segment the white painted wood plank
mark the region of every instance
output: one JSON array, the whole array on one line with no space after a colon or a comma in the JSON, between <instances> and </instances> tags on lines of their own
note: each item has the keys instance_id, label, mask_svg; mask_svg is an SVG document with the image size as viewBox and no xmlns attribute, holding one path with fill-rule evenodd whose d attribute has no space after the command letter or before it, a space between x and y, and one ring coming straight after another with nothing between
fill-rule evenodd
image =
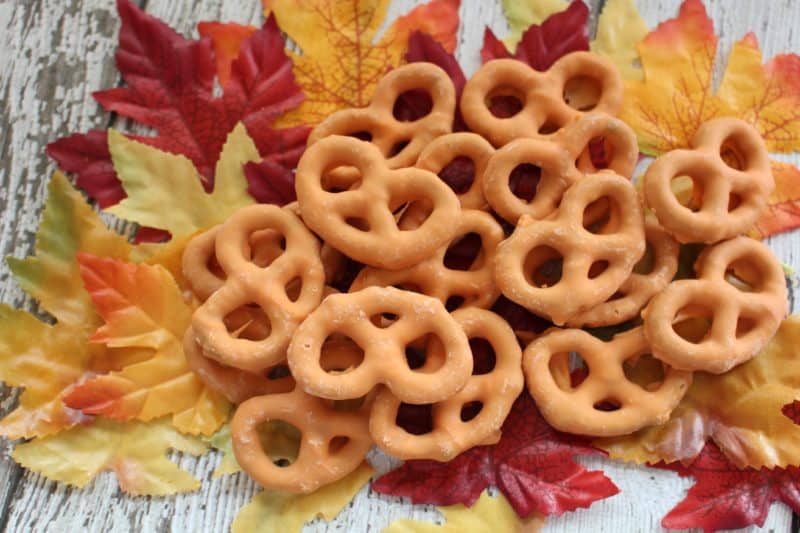
<instances>
[{"instance_id":1,"label":"white painted wood plank","mask_svg":"<svg viewBox=\"0 0 800 533\"><path fill-rule=\"evenodd\" d=\"M0 130L0 143L4 155L14 152L11 162L0 167L4 187L0 194L7 230L0 235L2 250L21 256L30 251L30 239L43 198L44 171L51 168L42 153L44 143L69 131L77 131L104 124L106 119L89 97L89 92L113 84L116 78L112 68L113 32L117 24L109 1L86 1L61 20L67 8L61 2L45 1L30 6L0 3L0 23L11 30L0 38L0 95L11 104L3 123L15 126ZM112 475L104 475L86 491L75 491L27 472L15 498L8 524L9 531L64 531L78 528L93 531L226 531L239 507L255 492L255 485L242 475L207 481L202 492L170 498L134 498L120 494ZM591 458L582 460L587 466L604 469L622 489L622 494L585 509L548 522L547 531L657 531L662 514L681 499L690 482L673 474ZM727 52L732 42L750 28L758 32L767 57L784 50L800 50L800 42L793 27L800 18L800 6L790 0L771 1L767 11L762 3L741 0L708 0L709 9L722 35L721 51ZM216 19L255 23L261 18L256 0L204 0L175 2L150 0L147 9L186 34L193 34L197 20ZM414 506L364 490L356 498L348 510L330 524L307 528L316 531L378 531L394 519L407 516L432 519L437 515L425 506ZM468 75L477 68L484 25L488 23L499 36L505 34L507 26L497 3L463 0L457 54ZM797 233L769 240L783 260L800 270L800 240ZM641 11L651 25L676 13L679 0L639 1ZM219 458L211 455L197 459L185 457L178 461L206 481ZM788 531L790 520L785 507L775 505L764 530ZM74 66L75 77L48 84L46 69L59 62ZM9 283L6 268L0 271L0 298L9 302L22 302L19 291ZM389 19L407 11L416 1L402 0L391 5ZM382 471L390 466L388 460L374 453L373 460ZM58 96L42 95L42 87L59 87Z\"/></svg>"}]
</instances>

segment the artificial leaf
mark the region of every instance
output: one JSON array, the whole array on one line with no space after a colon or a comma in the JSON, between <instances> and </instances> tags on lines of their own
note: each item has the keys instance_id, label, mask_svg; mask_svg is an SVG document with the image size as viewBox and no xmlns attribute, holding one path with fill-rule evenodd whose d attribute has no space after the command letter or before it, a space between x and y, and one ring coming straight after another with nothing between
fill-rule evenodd
<instances>
[{"instance_id":1,"label":"artificial leaf","mask_svg":"<svg viewBox=\"0 0 800 533\"><path fill-rule=\"evenodd\" d=\"M316 124L338 109L368 106L376 84L388 70L399 65L406 48L411 28L419 29L435 37L449 52L454 49L458 18L459 0L435 0L417 7L388 28L383 36L378 37L377 32L386 15L389 0L356 0L352 2L340 2L336 0L273 0L270 7L280 26L299 47L303 53L291 53L296 79L305 92L306 100L295 110L289 112L278 124Z\"/></svg>"},{"instance_id":2,"label":"artificial leaf","mask_svg":"<svg viewBox=\"0 0 800 533\"><path fill-rule=\"evenodd\" d=\"M301 495L277 491L263 491L256 494L251 501L240 510L231 527L232 533L271 533L276 532L299 533L305 523L318 517L326 521L332 520L352 499L373 474L374 470L365 461L356 470L340 480L325 486L310 494Z\"/></svg>"},{"instance_id":3,"label":"artificial leaf","mask_svg":"<svg viewBox=\"0 0 800 533\"><path fill-rule=\"evenodd\" d=\"M511 533L534 533L539 531L544 521L539 515L522 521L503 495L490 496L488 491L484 491L472 507L467 507L461 504L438 508L447 522L441 525L407 519L396 520L380 533L494 533L499 531Z\"/></svg>"},{"instance_id":4,"label":"artificial leaf","mask_svg":"<svg viewBox=\"0 0 800 533\"><path fill-rule=\"evenodd\" d=\"M74 428L56 435L39 438L15 447L12 456L19 464L48 478L80 487L84 487L103 471L110 470L115 473L121 490L131 494L160 496L196 490L200 487L200 482L189 473L179 467L164 455L171 449L196 455L205 454L206 446L195 438L181 434L164 421L145 423L134 422L123 424L108 420L99 419L90 425Z\"/></svg>"},{"instance_id":5,"label":"artificial leaf","mask_svg":"<svg viewBox=\"0 0 800 533\"><path fill-rule=\"evenodd\" d=\"M500 40L496 38L491 30L487 27L484 34L484 44L481 50L481 55L483 62L493 59L512 57L526 63L538 71L545 71L559 58L571 52L589 49L588 30L587 25L589 10L582 0L574 0L566 10L551 15L539 25L532 25L522 34L522 38L518 44L513 55L508 51Z\"/></svg>"},{"instance_id":6,"label":"artificial leaf","mask_svg":"<svg viewBox=\"0 0 800 533\"><path fill-rule=\"evenodd\" d=\"M717 444L732 463L739 467L769 468L800 464L800 427L782 412L784 406L800 398L800 358L797 351L800 346L800 315L792 315L782 323L775 336L760 354L751 360L720 376L696 371L693 383L686 395L665 424L644 429L629 436L596 440L595 444L609 452L611 457L643 463L690 461L700 453L709 437Z\"/></svg>"},{"instance_id":7,"label":"artificial leaf","mask_svg":"<svg viewBox=\"0 0 800 533\"><path fill-rule=\"evenodd\" d=\"M212 474L212 478L216 478L222 476L236 473L242 471L234 455L230 427L228 424L224 424L219 430L210 437L203 439L215 449L223 454L220 463Z\"/></svg>"},{"instance_id":8,"label":"artificial leaf","mask_svg":"<svg viewBox=\"0 0 800 533\"><path fill-rule=\"evenodd\" d=\"M173 426L186 433L211 435L226 420L228 405L221 395L208 389L188 367L182 348L183 335L190 324L193 308L184 301L180 290L169 273L159 265L135 264L84 254L79 257L84 284L105 323L92 337L92 341L113 348L136 349L147 355L121 369L88 380L75 386L63 399L66 404L87 414L99 414L118 420L137 420L147 421L171 414Z\"/></svg>"},{"instance_id":9,"label":"artificial leaf","mask_svg":"<svg viewBox=\"0 0 800 533\"><path fill-rule=\"evenodd\" d=\"M221 86L225 86L230 79L232 62L238 57L243 42L258 29L253 26L229 22L225 23L217 21L205 21L197 24L199 36L211 39L216 61L217 78Z\"/></svg>"},{"instance_id":10,"label":"artificial leaf","mask_svg":"<svg viewBox=\"0 0 800 533\"><path fill-rule=\"evenodd\" d=\"M796 513L800 512L800 468L793 466L783 469L740 469L731 464L713 443L708 443L698 457L688 467L678 464L658 466L676 472L682 476L693 476L697 481L689 490L686 498L676 505L662 520L662 527L673 529L701 528L707 533L723 530L743 528L754 524L763 526L772 502L781 501L793 509Z\"/></svg>"},{"instance_id":11,"label":"artificial leaf","mask_svg":"<svg viewBox=\"0 0 800 533\"><path fill-rule=\"evenodd\" d=\"M234 43L227 39L221 63L230 66L230 75L219 98L213 94L214 76L217 69L210 39L192 40L184 38L161 21L140 11L130 0L117 0L122 23L116 63L128 86L98 92L93 95L105 108L156 130L157 136L132 137L159 149L188 157L197 169L207 190L213 185L213 171L227 135L239 121L244 124L263 158L274 162L290 174L303 150L308 131L306 127L276 129L271 126L275 119L301 102L303 96L293 77L290 61L284 51L284 41L273 18L268 19L262 27L240 41L235 61L228 62ZM124 192L111 169L103 132L93 131L59 140L48 147L48 154L67 170L78 173L78 184L105 207L124 198Z\"/></svg>"},{"instance_id":12,"label":"artificial leaf","mask_svg":"<svg viewBox=\"0 0 800 533\"><path fill-rule=\"evenodd\" d=\"M624 79L641 80L643 76L641 69L637 64L639 60L637 45L648 34L648 28L635 6L633 0L609 0L604 5L598 21L596 37L590 44L591 50L610 59L615 63Z\"/></svg>"},{"instance_id":13,"label":"artificial leaf","mask_svg":"<svg viewBox=\"0 0 800 533\"><path fill-rule=\"evenodd\" d=\"M555 13L563 11L567 8L568 4L565 0L502 0L502 5L509 27L511 33L505 40L506 45L511 48L517 45L524 31L534 24L540 24L549 17Z\"/></svg>"},{"instance_id":14,"label":"artificial leaf","mask_svg":"<svg viewBox=\"0 0 800 533\"><path fill-rule=\"evenodd\" d=\"M105 227L102 221L63 175L56 172L48 187L48 194L36 239L35 255L24 259L8 258L13 275L28 294L39 301L41 309L55 317L57 322L53 325L42 322L27 312L0 305L0 377L10 386L24 387L16 408L0 422L0 434L12 439L29 438L50 434L88 420L84 414L62 405L61 396L65 390L87 372L94 371L93 361L105 351L101 346L89 347L88 336L101 322L81 282L79 267L74 254L81 251L126 258L132 249L125 239Z\"/></svg>"},{"instance_id":15,"label":"artificial leaf","mask_svg":"<svg viewBox=\"0 0 800 533\"><path fill-rule=\"evenodd\" d=\"M132 140L113 130L108 130L109 146L115 168L128 196L122 202L107 209L110 213L146 226L167 230L175 238L186 236L208 228L225 220L238 209L254 202L247 192L248 185L242 167L247 162L260 160L258 152L242 124L236 126L228 137L216 166L216 179L212 193L206 193L198 177L198 172L190 160L184 156L171 154Z\"/></svg>"},{"instance_id":16,"label":"artificial leaf","mask_svg":"<svg viewBox=\"0 0 800 533\"><path fill-rule=\"evenodd\" d=\"M263 160L259 162L249 162L244 167L244 172L247 182L247 193L259 203L268 203L280 205L285 205L297 199L294 184L294 174L286 172L284 168L269 160Z\"/></svg>"},{"instance_id":17,"label":"artificial leaf","mask_svg":"<svg viewBox=\"0 0 800 533\"><path fill-rule=\"evenodd\" d=\"M410 497L412 502L445 505L460 503L471 506L487 486L494 485L503 493L519 516L527 517L535 512L545 515L557 515L581 507L587 507L593 502L619 492L616 486L601 471L588 471L573 459L574 455L597 453L580 438L556 432L540 415L532 399L524 392L515 403L502 428L502 438L497 444L490 446L478 446L445 463L427 460L412 460L383 476L373 483L373 490L387 494Z\"/></svg>"},{"instance_id":18,"label":"artificial leaf","mask_svg":"<svg viewBox=\"0 0 800 533\"><path fill-rule=\"evenodd\" d=\"M790 164L772 160L771 164L773 177L775 181L775 188L768 198L768 205L766 211L761 215L749 235L757 238L763 238L778 233L800 227L800 170L795 166Z\"/></svg>"}]
</instances>

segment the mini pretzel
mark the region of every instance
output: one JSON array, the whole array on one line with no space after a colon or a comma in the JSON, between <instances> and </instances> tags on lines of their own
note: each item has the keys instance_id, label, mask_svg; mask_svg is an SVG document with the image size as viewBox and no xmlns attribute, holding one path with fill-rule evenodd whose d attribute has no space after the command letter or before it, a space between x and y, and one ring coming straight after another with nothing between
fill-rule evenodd
<instances>
[{"instance_id":1,"label":"mini pretzel","mask_svg":"<svg viewBox=\"0 0 800 533\"><path fill-rule=\"evenodd\" d=\"M375 146L350 137L332 136L323 139L308 148L299 163L296 174L296 188L304 223L333 247L356 260L372 266L395 269L406 268L429 256L453 237L456 229L451 221L458 217L460 210L458 199L449 187L434 174L417 168L389 170L385 161ZM398 229L394 214L400 207L422 201L432 207L428 218L416 229L407 232ZM360 174L360 182L341 192L327 192L324 187L324 180L330 170L343 166L357 167Z\"/></svg>"},{"instance_id":2,"label":"mini pretzel","mask_svg":"<svg viewBox=\"0 0 800 533\"><path fill-rule=\"evenodd\" d=\"M464 386L472 370L472 360L467 339L463 331L445 309L442 303L434 298L393 288L369 287L358 292L329 295L319 306L297 329L288 350L288 362L293 375L302 388L309 393L322 398L341 400L362 397L382 382L402 401L409 403L429 403L443 400L452 395ZM347 372L332 374L323 369L321 348L326 337L336 333L348 336L364 351L363 363ZM406 359L405 350L408 344L430 333L442 343L445 355L439 368L434 370L412 370ZM398 319L386 327L378 320L372 321L383 314L395 315Z\"/></svg>"},{"instance_id":3,"label":"mini pretzel","mask_svg":"<svg viewBox=\"0 0 800 533\"><path fill-rule=\"evenodd\" d=\"M494 148L481 136L473 133L465 132L444 135L435 139L422 151L416 164L417 167L438 174L450 163L459 157L465 157L471 160L474 166L474 178L469 188L465 191L458 194L462 209L478 209L485 210L488 206L483 194L483 178L489 157L494 153Z\"/></svg>"},{"instance_id":4,"label":"mini pretzel","mask_svg":"<svg viewBox=\"0 0 800 533\"><path fill-rule=\"evenodd\" d=\"M578 313L602 303L615 293L631 273L633 267L645 251L643 216L632 184L622 177L606 172L589 176L572 186L564 195L562 203L554 217L536 223L528 216L522 216L512 235L498 246L495 258L495 281L505 296L535 313L549 317L556 325L561 325ZM583 226L583 219L587 206L603 198L611 199L609 222L598 234L592 233ZM558 257L562 258L561 275L556 279L537 282L536 274L542 266ZM596 271L605 266L601 273Z\"/></svg>"},{"instance_id":5,"label":"mini pretzel","mask_svg":"<svg viewBox=\"0 0 800 533\"><path fill-rule=\"evenodd\" d=\"M646 203L654 211L662 226L681 242L695 242L712 243L737 236L750 230L766 206L767 198L775 187L767 150L763 140L757 130L745 122L735 118L718 118L706 122L698 129L690 144L692 149L673 150L661 156L652 163L644 177L644 191ZM679 203L671 188L671 182L674 178L688 175L693 180L696 196L700 203L696 211ZM722 152L728 157L735 159L741 170L728 165L723 159Z\"/></svg>"},{"instance_id":6,"label":"mini pretzel","mask_svg":"<svg viewBox=\"0 0 800 533\"><path fill-rule=\"evenodd\" d=\"M567 321L569 327L600 327L619 324L636 317L652 297L667 287L677 272L678 264L679 244L656 223L648 221L645 226L645 238L652 251L652 268L646 273L637 273L635 266L634 271L618 290L614 297L586 311L577 314Z\"/></svg>"},{"instance_id":7,"label":"mini pretzel","mask_svg":"<svg viewBox=\"0 0 800 533\"><path fill-rule=\"evenodd\" d=\"M295 328L322 300L324 285L324 272L319 256L319 245L316 237L307 230L300 219L287 210L271 205L247 206L236 212L219 229L216 240L216 257L227 277L222 287L213 293L195 312L192 318L192 327L197 340L205 354L224 364L257 373L281 362ZM269 324L269 334L260 341L231 335L224 319L231 313L252 303L258 304ZM253 262L253 236L268 230L285 239L285 250L267 264Z\"/></svg>"},{"instance_id":8,"label":"mini pretzel","mask_svg":"<svg viewBox=\"0 0 800 533\"><path fill-rule=\"evenodd\" d=\"M457 222L457 233L454 243L471 233L477 233L481 239L481 250L469 270L457 270L445 266L445 257L451 244L440 248L434 255L405 270L387 270L368 267L362 270L351 285L350 292L358 291L368 286L400 286L438 299L447 306L450 298L463 298L463 305L487 308L492 305L499 295L499 290L494 283L493 268L495 249L504 238L503 229L489 213L476 210L463 210Z\"/></svg>"},{"instance_id":9,"label":"mini pretzel","mask_svg":"<svg viewBox=\"0 0 800 533\"><path fill-rule=\"evenodd\" d=\"M779 261L764 244L746 237L738 237L706 248L696 262L697 279L678 280L672 283L662 292L654 297L643 313L645 333L652 346L654 356L676 368L722 373L756 355L774 335L788 308L785 278ZM696 342L689 341L675 331L675 325L689 317L711 318L711 325L704 337Z\"/></svg>"},{"instance_id":10,"label":"mini pretzel","mask_svg":"<svg viewBox=\"0 0 800 533\"><path fill-rule=\"evenodd\" d=\"M358 467L373 444L368 431L368 417L366 409L347 411L336 408L328 402L308 395L298 387L293 392L255 397L246 401L239 406L230 422L233 449L238 463L253 479L265 488L296 493L310 493L322 486L343 478ZM258 433L258 426L269 421L281 421L291 424L301 432L301 441L298 455L295 461L284 467L275 465L262 447Z\"/></svg>"},{"instance_id":11,"label":"mini pretzel","mask_svg":"<svg viewBox=\"0 0 800 533\"><path fill-rule=\"evenodd\" d=\"M521 137L534 137L556 131L583 114L582 103L572 106L564 100L569 94L568 81L580 78L590 78L600 86L596 104L591 109L613 115L618 111L622 103L623 85L618 71L610 61L598 55L587 52L574 52L564 56L554 63L548 71L541 74L520 61L512 59L502 59L490 61L483 65L466 84L461 99L461 111L469 129L482 135L498 147ZM522 109L513 116L506 118L495 117L490 110L491 99L497 96L514 96L522 103Z\"/></svg>"},{"instance_id":12,"label":"mini pretzel","mask_svg":"<svg viewBox=\"0 0 800 533\"><path fill-rule=\"evenodd\" d=\"M433 431L422 435L413 435L397 425L396 418L402 402L386 389L382 390L374 401L370 417L370 431L377 445L383 450L401 459L430 459L445 461L476 445L494 443L499 439L501 426L524 385L521 369L521 352L513 331L501 317L489 311L470 307L455 311L452 316L462 327L468 338L486 339L492 346L496 360L494 366L488 373L471 376L464 387L453 396L432 406ZM468 409L480 401L480 410L472 419L464 420L464 409Z\"/></svg>"},{"instance_id":13,"label":"mini pretzel","mask_svg":"<svg viewBox=\"0 0 800 533\"><path fill-rule=\"evenodd\" d=\"M328 136L368 134L370 140L387 160L387 166L392 169L413 166L422 150L435 138L452 130L455 107L455 91L452 81L444 70L431 63L419 62L404 65L389 72L378 82L369 107L340 110L330 115L311 132L308 141L309 146ZM399 121L394 116L393 111L396 100L402 93L414 90L424 90L431 96L432 110L425 116L414 121Z\"/></svg>"},{"instance_id":14,"label":"mini pretzel","mask_svg":"<svg viewBox=\"0 0 800 533\"><path fill-rule=\"evenodd\" d=\"M637 362L640 357L651 352L641 327L615 336L610 342L604 342L579 329L553 330L532 342L523 352L523 367L529 392L536 402L543 417L557 430L590 436L613 436L629 434L644 427L664 423L685 394L692 380L692 373L665 367L663 380L651 382L643 386L629 380L623 366L626 361ZM570 385L570 352L577 352L588 365L588 377L575 388ZM604 409L610 404L612 410Z\"/></svg>"}]
</instances>

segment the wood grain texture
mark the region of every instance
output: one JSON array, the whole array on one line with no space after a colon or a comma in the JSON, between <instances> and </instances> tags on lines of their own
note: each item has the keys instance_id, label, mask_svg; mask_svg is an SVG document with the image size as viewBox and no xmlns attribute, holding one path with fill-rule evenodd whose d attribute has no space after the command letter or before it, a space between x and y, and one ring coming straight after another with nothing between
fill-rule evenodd
<instances>
[{"instance_id":1,"label":"wood grain texture","mask_svg":"<svg viewBox=\"0 0 800 533\"><path fill-rule=\"evenodd\" d=\"M129 130L130 126L103 113L90 97L91 91L116 85L120 80L112 62L118 24L112 0L10 0L0 3L0 86L0 180L0 210L3 224L0 233L0 252L21 257L30 253L48 178L54 168L42 151L47 142L69 133L109 125ZM199 458L175 456L175 460L205 482L201 492L169 498L135 498L121 494L112 475L104 474L86 490L77 491L21 470L3 453L0 459L0 523L10 531L227 531L238 509L257 491L253 483L241 475L210 480L219 458L215 453ZM691 482L669 472L650 470L596 458L580 459L591 468L603 468L622 489L622 494L547 523L547 532L658 531L660 518L681 499ZM800 5L793 0L750 1L746 0L705 0L721 36L720 58L727 54L733 41L752 28L761 40L766 58L782 51L800 51L800 34L794 28L800 20ZM342 515L329 524L311 524L306 531L377 532L396 518L441 519L429 506L412 506L398 499L375 494L363 489ZM257 24L261 17L258 0L143 0L140 4L184 34L196 35L195 25L198 20L218 19ZM499 36L508 32L505 20L496 2L462 0L457 56L468 75L477 68L484 26L489 25ZM772 238L769 243L784 261L800 271L800 236L796 233ZM650 26L675 14L679 0L638 0L639 8ZM32 305L10 279L7 267L0 267L0 300L32 309ZM784 505L774 505L764 530L789 531L791 516ZM404 13L419 0L395 0L389 11L387 22ZM380 471L390 468L390 459L376 453L370 457ZM7 409L13 404L15 394L2 390L0 408ZM602 0L592 1L594 17ZM800 157L792 156L786 159L800 164Z\"/></svg>"}]
</instances>

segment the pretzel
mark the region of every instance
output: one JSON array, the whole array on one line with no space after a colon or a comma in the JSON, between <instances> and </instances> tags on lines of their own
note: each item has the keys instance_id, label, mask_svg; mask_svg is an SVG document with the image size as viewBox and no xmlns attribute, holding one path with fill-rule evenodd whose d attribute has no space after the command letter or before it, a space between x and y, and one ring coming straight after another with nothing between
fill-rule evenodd
<instances>
[{"instance_id":1,"label":"pretzel","mask_svg":"<svg viewBox=\"0 0 800 533\"><path fill-rule=\"evenodd\" d=\"M602 170L609 170L624 177L632 177L639 155L638 142L634 131L623 121L605 113L594 111L582 115L552 135L551 140L558 143L566 149L573 158L578 169L585 174L596 173ZM591 158L589 147L591 141L598 138L603 140L605 148L610 152L609 160L606 166L602 168L597 168Z\"/></svg>"},{"instance_id":2,"label":"pretzel","mask_svg":"<svg viewBox=\"0 0 800 533\"><path fill-rule=\"evenodd\" d=\"M648 220L645 226L645 239L652 252L652 265L647 272L638 273L635 266L633 272L612 298L588 310L575 315L565 323L570 327L600 327L619 324L636 317L652 297L667 287L677 272L678 264L679 244L656 223Z\"/></svg>"},{"instance_id":3,"label":"pretzel","mask_svg":"<svg viewBox=\"0 0 800 533\"><path fill-rule=\"evenodd\" d=\"M376 86L371 103L365 108L344 109L333 113L314 128L308 139L309 147L327 136L367 134L371 142L387 160L387 166L392 169L413 166L421 152L430 141L452 130L456 100L453 83L445 71L432 63L418 62L399 67L387 73ZM431 97L432 107L428 115L413 121L398 121L393 114L395 102L402 93L413 90L425 90Z\"/></svg>"},{"instance_id":4,"label":"pretzel","mask_svg":"<svg viewBox=\"0 0 800 533\"><path fill-rule=\"evenodd\" d=\"M350 292L358 291L368 286L400 286L438 299L448 307L453 298L463 299L462 305L489 308L500 295L493 278L493 266L495 250L498 243L504 239L503 229L490 214L477 210L463 210L457 222L457 235L453 242L440 248L434 255L405 270L387 270L368 267L363 269L356 278L350 288ZM470 233L478 234L482 240L479 254L468 270L459 270L447 267L444 260L449 249Z\"/></svg>"},{"instance_id":5,"label":"pretzel","mask_svg":"<svg viewBox=\"0 0 800 533\"><path fill-rule=\"evenodd\" d=\"M518 138L545 135L559 129L579 117L592 102L577 102L572 105L565 100L570 96L569 81L587 78L599 86L596 102L590 109L614 115L622 104L623 85L618 71L610 61L598 55L587 52L573 52L560 58L545 73L537 72L522 62L514 59L500 59L486 62L465 85L461 99L461 113L470 130L479 133L497 147L504 145ZM502 118L493 115L489 108L491 99L498 96L513 96L521 102L523 108L512 117ZM583 87L591 87L592 83L583 83Z\"/></svg>"},{"instance_id":6,"label":"pretzel","mask_svg":"<svg viewBox=\"0 0 800 533\"><path fill-rule=\"evenodd\" d=\"M452 395L464 386L472 370L469 346L465 334L439 301L427 296L393 288L369 287L358 292L328 296L297 329L287 352L289 367L298 384L309 393L322 398L341 400L364 396L378 384L383 383L402 401L409 403L428 403L440 401ZM321 349L326 337L336 333L348 336L364 351L363 363L347 372L332 374L324 370ZM413 370L409 367L404 350L408 345L427 334L435 336L443 345L445 355L438 368ZM387 313L398 318L387 326L374 318Z\"/></svg>"},{"instance_id":7,"label":"pretzel","mask_svg":"<svg viewBox=\"0 0 800 533\"><path fill-rule=\"evenodd\" d=\"M379 392L373 404L370 416L370 432L379 448L396 457L403 459L431 459L439 461L447 461L464 451L479 444L492 444L499 440L501 426L524 385L521 369L521 352L513 331L505 320L490 311L470 307L454 311L453 317L463 329L469 339L478 338L487 340L492 347L496 360L493 368L487 373L471 376L464 387L453 396L432 406L433 431L422 435L413 435L397 425L396 420L402 402L385 388ZM480 408L477 414L469 413L478 401ZM465 420L465 415L473 417Z\"/></svg>"},{"instance_id":8,"label":"pretzel","mask_svg":"<svg viewBox=\"0 0 800 533\"><path fill-rule=\"evenodd\" d=\"M663 380L650 375L643 386L628 379L624 366L626 362L641 363L640 358L651 351L641 327L616 335L610 342L604 342L579 329L552 330L531 343L523 352L523 368L528 388L542 415L555 429L566 432L594 436L615 436L629 434L644 427L664 423L685 394L692 380L692 373L668 367L663 368ZM577 352L588 365L588 376L577 387L572 387L570 381L570 352Z\"/></svg>"},{"instance_id":9,"label":"pretzel","mask_svg":"<svg viewBox=\"0 0 800 533\"><path fill-rule=\"evenodd\" d=\"M475 209L486 210L488 205L483 195L483 178L489 157L494 153L494 148L481 136L473 133L465 132L444 135L433 140L421 153L416 163L416 167L438 174L449 164L459 157L465 157L472 161L474 168L474 178L468 189L458 194L462 209Z\"/></svg>"},{"instance_id":10,"label":"pretzel","mask_svg":"<svg viewBox=\"0 0 800 533\"><path fill-rule=\"evenodd\" d=\"M296 189L304 222L333 247L354 259L372 266L394 269L406 268L431 255L454 236L457 227L450 222L458 217L460 210L458 199L449 187L434 174L417 168L391 170L375 146L350 137L334 136L324 138L308 148L299 162L296 174ZM431 207L429 216L419 227L411 231L401 231L397 226L394 214L401 206L423 201ZM341 192L328 192L324 187L328 172L342 165L356 167L360 174L360 181Z\"/></svg>"},{"instance_id":11,"label":"pretzel","mask_svg":"<svg viewBox=\"0 0 800 533\"><path fill-rule=\"evenodd\" d=\"M528 216L522 216L512 235L498 246L495 258L495 281L506 297L535 313L548 317L557 325L561 325L578 313L602 303L615 293L632 272L632 268L645 251L643 216L633 187L630 182L609 172L602 172L580 181L568 189L556 214L547 220L535 222ZM595 234L584 228L583 219L587 206L603 198L610 200L609 222ZM544 266L562 257L561 275L541 281L538 277Z\"/></svg>"},{"instance_id":12,"label":"pretzel","mask_svg":"<svg viewBox=\"0 0 800 533\"><path fill-rule=\"evenodd\" d=\"M195 312L192 318L192 329L204 353L224 364L252 372L259 372L280 362L285 358L285 351L295 327L322 301L324 285L324 272L319 256L318 240L306 229L301 220L287 210L271 205L246 206L236 212L219 228L216 240L216 257L227 278L222 286L209 297ZM269 326L268 335L257 340L231 334L225 321L226 315L254 302L264 315ZM253 237L268 230L271 239L279 234L285 242L283 252L268 263L254 263L252 241Z\"/></svg>"},{"instance_id":13,"label":"pretzel","mask_svg":"<svg viewBox=\"0 0 800 533\"><path fill-rule=\"evenodd\" d=\"M787 292L784 274L779 261L764 244L746 237L738 237L706 248L696 262L697 279L675 281L653 298L643 313L645 333L652 346L653 355L675 368L704 371L718 374L746 361L758 353L774 335L788 309ZM693 317L711 319L711 325L703 338L694 342L683 337L675 329L677 324Z\"/></svg>"},{"instance_id":14,"label":"pretzel","mask_svg":"<svg viewBox=\"0 0 800 533\"><path fill-rule=\"evenodd\" d=\"M757 130L740 119L727 117L710 120L700 126L691 141L691 149L673 150L661 156L651 164L644 176L644 195L646 203L654 211L662 226L681 242L695 242L712 243L731 238L749 231L765 208L768 196L775 188L768 153L764 142ZM694 196L700 205L687 207L680 204L671 188L671 182L675 177L690 176L694 184ZM737 168L728 165L722 157L724 151L725 156L736 161Z\"/></svg>"},{"instance_id":15,"label":"pretzel","mask_svg":"<svg viewBox=\"0 0 800 533\"><path fill-rule=\"evenodd\" d=\"M342 410L321 399L310 396L296 387L292 392L251 398L239 406L230 422L233 450L238 463L253 479L265 488L296 493L310 493L322 486L337 481L356 469L363 460L372 445L368 430L368 413L366 409L351 411ZM297 458L288 466L277 466L262 447L257 430L259 425L272 421L283 421L297 428L302 435Z\"/></svg>"}]
</instances>

